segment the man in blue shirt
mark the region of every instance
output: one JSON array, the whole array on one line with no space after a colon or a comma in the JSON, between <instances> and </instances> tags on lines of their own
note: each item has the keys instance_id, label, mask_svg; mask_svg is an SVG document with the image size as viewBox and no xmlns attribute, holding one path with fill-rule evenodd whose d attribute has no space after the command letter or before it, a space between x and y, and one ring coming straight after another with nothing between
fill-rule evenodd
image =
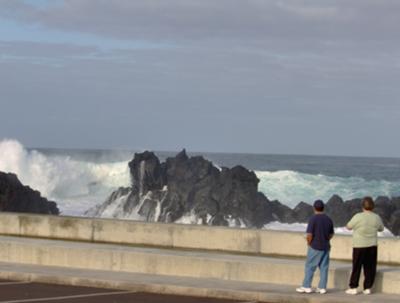
<instances>
[{"instance_id":1,"label":"man in blue shirt","mask_svg":"<svg viewBox=\"0 0 400 303\"><path fill-rule=\"evenodd\" d=\"M305 277L302 286L296 289L297 292L304 293L311 293L312 291L311 285L314 273L318 266L320 270L320 279L318 287L315 291L321 294L326 294L329 266L330 240L333 236L334 232L332 220L324 213L324 203L320 200L316 200L313 205L314 209L314 215L309 220L307 228L307 240L308 246L307 259L305 265Z\"/></svg>"}]
</instances>

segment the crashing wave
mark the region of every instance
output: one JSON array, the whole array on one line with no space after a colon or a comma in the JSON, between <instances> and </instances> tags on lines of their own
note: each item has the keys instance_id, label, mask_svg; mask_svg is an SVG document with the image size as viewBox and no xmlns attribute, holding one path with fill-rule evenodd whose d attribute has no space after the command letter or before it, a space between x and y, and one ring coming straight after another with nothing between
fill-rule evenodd
<instances>
[{"instance_id":1,"label":"crashing wave","mask_svg":"<svg viewBox=\"0 0 400 303\"><path fill-rule=\"evenodd\" d=\"M266 171L256 171L256 175L260 179L259 190L265 194L270 200L278 200L291 207L295 207L300 201L311 203L317 198L326 201L332 196L336 194L347 200L353 199L369 195L375 198L379 196L400 196L400 182L394 182L383 180L368 180L358 177L336 177L321 175L314 175L285 170L285 171L268 172Z\"/></svg>"},{"instance_id":2,"label":"crashing wave","mask_svg":"<svg viewBox=\"0 0 400 303\"><path fill-rule=\"evenodd\" d=\"M105 201L113 191L122 186L128 188L131 184L127 161L112 162L112 155L111 151L101 162L90 159L57 154L51 155L33 150L27 150L22 144L15 140L1 140L0 145L0 171L16 173L22 183L40 191L42 195L57 202L62 214L73 215L83 215L87 210L92 209L85 215L94 215L94 206ZM344 200L348 200L366 195L395 197L400 195L400 181L369 180L359 177L339 177L307 174L289 170L273 171L259 171L255 172L260 181L257 189L271 200L277 200L293 209L300 201L311 202L318 197L326 201L334 194L340 195ZM158 220L162 214L162 199L152 199L151 210L145 208L151 205L142 199L139 205L130 206L127 202L129 193L119 195L112 205L108 205L95 214L104 217L112 217L139 220ZM213 224L213 216L207 212L199 216L188 211L177 220L178 223ZM236 218L225 216L218 219L230 226L245 227L246 223ZM217 167L220 174L223 167ZM162 190L155 194L162 196ZM143 184L138 189L144 191Z\"/></svg>"},{"instance_id":3,"label":"crashing wave","mask_svg":"<svg viewBox=\"0 0 400 303\"><path fill-rule=\"evenodd\" d=\"M110 163L95 163L78 161L74 160L67 156L47 156L35 150L29 151L24 148L22 144L15 140L2 140L0 143L0 171L7 172L11 172L17 174L22 183L27 185L41 192L42 195L50 199L57 201L62 213L72 215L81 215L85 210L102 201L117 187L129 184L129 171L126 162Z\"/></svg>"}]
</instances>

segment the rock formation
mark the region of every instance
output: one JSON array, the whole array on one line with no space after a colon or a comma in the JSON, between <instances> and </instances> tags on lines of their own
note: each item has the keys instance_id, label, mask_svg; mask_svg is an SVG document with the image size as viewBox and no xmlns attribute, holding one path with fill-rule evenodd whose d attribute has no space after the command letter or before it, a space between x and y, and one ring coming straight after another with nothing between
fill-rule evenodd
<instances>
[{"instance_id":1,"label":"rock formation","mask_svg":"<svg viewBox=\"0 0 400 303\"><path fill-rule=\"evenodd\" d=\"M55 202L49 201L41 196L39 192L34 190L27 186L22 185L15 174L0 172L0 211L15 212L20 212L44 214L59 214L59 211Z\"/></svg>"},{"instance_id":2,"label":"rock formation","mask_svg":"<svg viewBox=\"0 0 400 303\"><path fill-rule=\"evenodd\" d=\"M86 215L141 219L158 222L178 222L183 216L195 218L193 223L228 226L243 226L253 228L259 228L270 222L277 221L284 223L306 223L313 212L312 206L302 201L293 209L277 201L271 201L258 190L259 179L254 173L241 166L236 166L230 169L223 166L220 170L209 161L200 156L189 157L184 150L177 155L161 163L154 153L150 152L136 153L133 160L129 164L131 179L131 187L118 189L102 204L88 211ZM339 196L335 195L326 204L326 213L331 216L336 226L344 226L356 212L361 211L361 199L355 199L344 202ZM382 218L387 228L395 235L400 234L400 198L377 197L376 202L376 211Z\"/></svg>"},{"instance_id":3,"label":"rock formation","mask_svg":"<svg viewBox=\"0 0 400 303\"><path fill-rule=\"evenodd\" d=\"M149 221L168 222L174 222L183 216L190 214L197 218L200 223L216 225L226 225L233 224L254 227L260 227L264 224L266 216L273 220L272 214L268 209L268 201L262 194L257 191L258 179L255 174L241 166L237 166L231 169L226 168L218 169L209 161L200 156L189 158L184 150L173 158L169 158L162 164L152 151L136 154L134 158L129 164L132 181L132 186L128 188L120 188L109 197L105 203L89 211L89 215L99 216L105 212L110 215L109 208L116 210L110 216L117 217L131 217L137 214Z\"/></svg>"}]
</instances>

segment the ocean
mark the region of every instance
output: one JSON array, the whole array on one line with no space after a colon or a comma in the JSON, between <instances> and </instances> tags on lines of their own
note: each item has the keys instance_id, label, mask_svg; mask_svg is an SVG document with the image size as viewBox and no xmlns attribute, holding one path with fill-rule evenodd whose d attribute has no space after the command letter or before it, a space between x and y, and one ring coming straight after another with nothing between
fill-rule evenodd
<instances>
[{"instance_id":1,"label":"ocean","mask_svg":"<svg viewBox=\"0 0 400 303\"><path fill-rule=\"evenodd\" d=\"M270 200L278 200L292 208L302 201L311 203L316 199L328 200L333 194L338 194L344 199L358 198L368 195L375 197L382 195L389 196L400 196L400 158L380 158L325 156L256 154L214 153L205 152L195 153L188 151L188 155L201 155L210 160L217 166L232 167L236 165L241 165L254 171L260 180L259 191L263 192ZM0 171L13 172L17 174L23 184L40 191L42 195L57 202L62 214L67 215L82 216L86 210L105 201L111 192L121 186L129 186L130 182L128 163L133 157L135 150L90 150L27 148L15 140L2 140L0 144ZM161 160L173 155L180 151L172 152L154 151Z\"/></svg>"}]
</instances>

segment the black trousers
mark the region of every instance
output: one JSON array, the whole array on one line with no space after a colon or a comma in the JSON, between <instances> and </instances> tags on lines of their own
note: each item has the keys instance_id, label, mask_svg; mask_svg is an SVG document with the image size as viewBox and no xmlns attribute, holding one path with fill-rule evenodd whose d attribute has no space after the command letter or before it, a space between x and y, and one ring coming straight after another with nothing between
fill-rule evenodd
<instances>
[{"instance_id":1,"label":"black trousers","mask_svg":"<svg viewBox=\"0 0 400 303\"><path fill-rule=\"evenodd\" d=\"M375 278L376 274L377 260L377 246L371 246L373 247L353 248L352 265L352 271L349 285L351 289L352 288L357 288L359 284L359 280L361 271L361 268L363 268L365 280L364 278L364 289L368 289L372 288Z\"/></svg>"}]
</instances>

